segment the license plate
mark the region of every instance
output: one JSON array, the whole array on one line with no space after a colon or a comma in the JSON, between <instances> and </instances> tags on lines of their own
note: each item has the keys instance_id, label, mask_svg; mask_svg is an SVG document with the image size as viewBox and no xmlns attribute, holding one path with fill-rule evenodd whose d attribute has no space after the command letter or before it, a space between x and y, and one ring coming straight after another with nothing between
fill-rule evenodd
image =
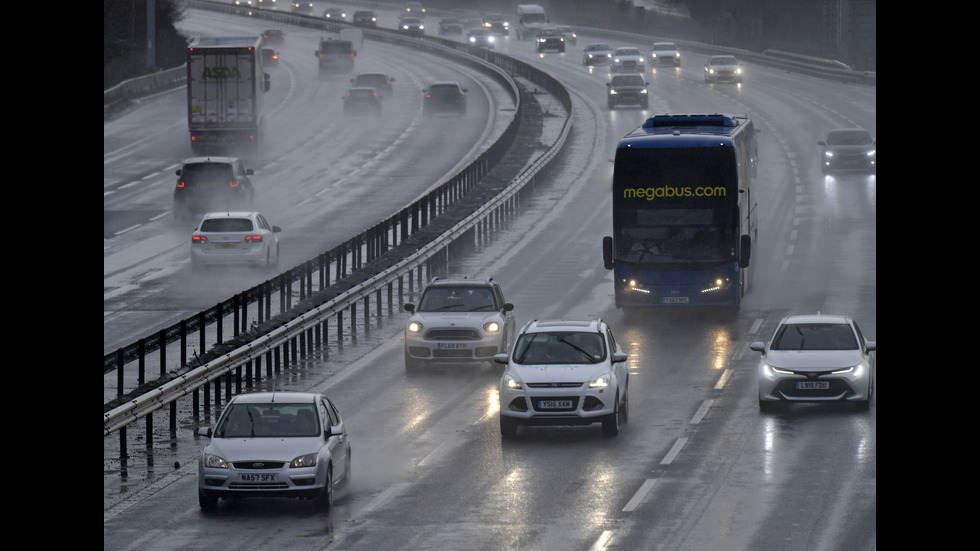
<instances>
[{"instance_id":1,"label":"license plate","mask_svg":"<svg viewBox=\"0 0 980 551\"><path fill-rule=\"evenodd\" d=\"M800 390L829 390L829 382L825 381L798 381L796 384L796 388Z\"/></svg>"},{"instance_id":2,"label":"license plate","mask_svg":"<svg viewBox=\"0 0 980 551\"><path fill-rule=\"evenodd\" d=\"M437 343L437 349L444 350L449 350L466 349L466 344L464 343Z\"/></svg>"},{"instance_id":3,"label":"license plate","mask_svg":"<svg viewBox=\"0 0 980 551\"><path fill-rule=\"evenodd\" d=\"M572 406L572 400L540 400L538 403L538 409L570 409Z\"/></svg>"},{"instance_id":4,"label":"license plate","mask_svg":"<svg viewBox=\"0 0 980 551\"><path fill-rule=\"evenodd\" d=\"M278 473L240 473L239 478L240 482L259 483L278 482Z\"/></svg>"},{"instance_id":5,"label":"license plate","mask_svg":"<svg viewBox=\"0 0 980 551\"><path fill-rule=\"evenodd\" d=\"M216 248L221 249L234 249L238 248L238 244L233 242L231 243L216 243Z\"/></svg>"},{"instance_id":6,"label":"license plate","mask_svg":"<svg viewBox=\"0 0 980 551\"><path fill-rule=\"evenodd\" d=\"M689 297L664 297L662 302L669 304L685 304L689 302Z\"/></svg>"}]
</instances>

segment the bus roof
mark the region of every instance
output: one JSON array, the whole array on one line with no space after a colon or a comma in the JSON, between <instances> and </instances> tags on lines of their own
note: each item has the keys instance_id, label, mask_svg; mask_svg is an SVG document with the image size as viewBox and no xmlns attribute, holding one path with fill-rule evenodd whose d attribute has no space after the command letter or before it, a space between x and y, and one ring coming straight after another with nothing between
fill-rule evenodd
<instances>
[{"instance_id":1,"label":"bus roof","mask_svg":"<svg viewBox=\"0 0 980 551\"><path fill-rule=\"evenodd\" d=\"M619 147L696 147L700 145L718 145L717 138L724 137L731 139L751 122L746 115L726 114L661 114L647 119L641 126L625 136L620 142Z\"/></svg>"}]
</instances>

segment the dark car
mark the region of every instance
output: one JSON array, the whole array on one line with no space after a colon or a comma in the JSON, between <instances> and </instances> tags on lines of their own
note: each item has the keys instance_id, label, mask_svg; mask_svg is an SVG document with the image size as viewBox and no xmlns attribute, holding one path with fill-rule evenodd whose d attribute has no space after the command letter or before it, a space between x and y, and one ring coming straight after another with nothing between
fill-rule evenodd
<instances>
[{"instance_id":1,"label":"dark car","mask_svg":"<svg viewBox=\"0 0 980 551\"><path fill-rule=\"evenodd\" d=\"M439 34L462 34L463 30L463 24L461 20L456 18L446 18L439 21Z\"/></svg>"},{"instance_id":2,"label":"dark car","mask_svg":"<svg viewBox=\"0 0 980 551\"><path fill-rule=\"evenodd\" d=\"M638 74L630 75L617 75L612 77L611 82L607 83L607 104L609 109L614 109L620 105L624 104L631 105L637 105L644 109L648 108L649 104L647 87L648 83Z\"/></svg>"},{"instance_id":3,"label":"dark car","mask_svg":"<svg viewBox=\"0 0 980 551\"><path fill-rule=\"evenodd\" d=\"M428 115L438 112L447 112L456 113L462 115L466 115L466 95L467 89L461 87L458 82L441 82L430 85L427 89L423 91L423 114Z\"/></svg>"},{"instance_id":4,"label":"dark car","mask_svg":"<svg viewBox=\"0 0 980 551\"><path fill-rule=\"evenodd\" d=\"M274 49L270 48L262 48L263 61L265 66L274 66L278 65L279 59L278 53Z\"/></svg>"},{"instance_id":5,"label":"dark car","mask_svg":"<svg viewBox=\"0 0 980 551\"><path fill-rule=\"evenodd\" d=\"M377 17L372 10L358 10L353 13L352 22L355 26L366 27L370 27L372 28L377 26Z\"/></svg>"},{"instance_id":6,"label":"dark car","mask_svg":"<svg viewBox=\"0 0 980 551\"><path fill-rule=\"evenodd\" d=\"M309 0L293 0L291 3L292 10L295 12L301 12L312 13L314 8L313 2Z\"/></svg>"},{"instance_id":7,"label":"dark car","mask_svg":"<svg viewBox=\"0 0 980 551\"><path fill-rule=\"evenodd\" d=\"M483 18L483 24L484 28L495 34L506 36L509 35L509 23L503 15L495 14L489 14Z\"/></svg>"},{"instance_id":8,"label":"dark car","mask_svg":"<svg viewBox=\"0 0 980 551\"><path fill-rule=\"evenodd\" d=\"M424 23L419 17L400 17L398 24L398 30L404 34L411 36L420 38L424 36Z\"/></svg>"},{"instance_id":9,"label":"dark car","mask_svg":"<svg viewBox=\"0 0 980 551\"><path fill-rule=\"evenodd\" d=\"M560 52L565 52L565 37L561 30L554 29L542 29L536 36L536 51L541 52L547 50L556 50Z\"/></svg>"},{"instance_id":10,"label":"dark car","mask_svg":"<svg viewBox=\"0 0 980 551\"><path fill-rule=\"evenodd\" d=\"M374 88L382 97L387 98L392 96L394 91L393 87L394 77L390 77L385 73L359 73L356 77L351 79L352 87L361 87Z\"/></svg>"},{"instance_id":11,"label":"dark car","mask_svg":"<svg viewBox=\"0 0 980 551\"><path fill-rule=\"evenodd\" d=\"M262 32L263 41L268 44L276 43L280 43L284 41L285 37L285 33L281 30L275 29L267 29Z\"/></svg>"},{"instance_id":12,"label":"dark car","mask_svg":"<svg viewBox=\"0 0 980 551\"><path fill-rule=\"evenodd\" d=\"M381 116L382 112L382 99L374 88L366 87L354 87L349 89L345 96L343 96L343 109L345 115L357 115L368 114L377 116Z\"/></svg>"},{"instance_id":13,"label":"dark car","mask_svg":"<svg viewBox=\"0 0 980 551\"><path fill-rule=\"evenodd\" d=\"M180 220L194 214L227 209L238 210L251 206L254 194L253 185L249 178L255 172L251 169L246 169L240 159L232 157L214 157L197 157L186 159L176 173L178 177L174 193L174 216Z\"/></svg>"},{"instance_id":14,"label":"dark car","mask_svg":"<svg viewBox=\"0 0 980 551\"><path fill-rule=\"evenodd\" d=\"M861 170L876 172L876 141L867 130L856 128L849 128L847 129L837 129L829 132L825 140L817 141L823 148L821 159L821 166L824 174L835 170Z\"/></svg>"},{"instance_id":15,"label":"dark car","mask_svg":"<svg viewBox=\"0 0 980 551\"><path fill-rule=\"evenodd\" d=\"M488 49L493 49L496 38L490 30L482 29L474 29L469 31L467 37L467 44L471 50Z\"/></svg>"}]
</instances>

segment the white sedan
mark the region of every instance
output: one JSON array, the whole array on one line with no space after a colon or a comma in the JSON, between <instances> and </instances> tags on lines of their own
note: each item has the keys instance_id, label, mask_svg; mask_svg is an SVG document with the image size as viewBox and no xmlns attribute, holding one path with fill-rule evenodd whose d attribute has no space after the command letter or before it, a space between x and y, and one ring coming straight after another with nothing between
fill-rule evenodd
<instances>
[{"instance_id":1,"label":"white sedan","mask_svg":"<svg viewBox=\"0 0 980 551\"><path fill-rule=\"evenodd\" d=\"M631 47L621 47L615 49L612 54L610 68L611 72L645 72L645 56L640 52L639 48Z\"/></svg>"},{"instance_id":2,"label":"white sedan","mask_svg":"<svg viewBox=\"0 0 980 551\"><path fill-rule=\"evenodd\" d=\"M531 321L522 329L510 355L498 354L494 358L497 363L507 364L499 385L499 415L502 438L513 438L519 425L589 425L600 421L605 436L618 435L620 424L626 421L628 410L628 375L626 364L627 355L616 342L611 330L602 319L584 320Z\"/></svg>"},{"instance_id":3,"label":"white sedan","mask_svg":"<svg viewBox=\"0 0 980 551\"><path fill-rule=\"evenodd\" d=\"M271 226L262 214L255 212L212 212L205 214L200 224L194 231L191 238L191 254L192 266L195 270L208 265L251 265L270 268L277 268L279 259L279 240L277 235L282 229L277 226Z\"/></svg>"},{"instance_id":4,"label":"white sedan","mask_svg":"<svg viewBox=\"0 0 980 551\"><path fill-rule=\"evenodd\" d=\"M754 342L749 345L751 349L763 353L758 372L759 392L759 408L764 411L772 410L783 404L795 402L842 402L853 403L863 410L868 409L874 388L876 342L867 340L854 320L845 316L818 314L786 317L781 321L769 343Z\"/></svg>"}]
</instances>

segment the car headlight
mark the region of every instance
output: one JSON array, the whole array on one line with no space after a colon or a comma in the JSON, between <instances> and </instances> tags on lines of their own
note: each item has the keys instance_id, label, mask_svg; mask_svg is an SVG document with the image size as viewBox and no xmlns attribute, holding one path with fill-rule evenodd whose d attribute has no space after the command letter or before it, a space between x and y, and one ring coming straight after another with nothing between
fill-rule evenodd
<instances>
[{"instance_id":1,"label":"car headlight","mask_svg":"<svg viewBox=\"0 0 980 551\"><path fill-rule=\"evenodd\" d=\"M612 373L605 373L593 379L589 383L589 388L604 388L608 387L611 383L612 379Z\"/></svg>"},{"instance_id":2,"label":"car headlight","mask_svg":"<svg viewBox=\"0 0 980 551\"><path fill-rule=\"evenodd\" d=\"M290 462L290 468L295 468L312 467L316 466L317 458L317 453L311 453L297 457Z\"/></svg>"},{"instance_id":3,"label":"car headlight","mask_svg":"<svg viewBox=\"0 0 980 551\"><path fill-rule=\"evenodd\" d=\"M483 327L484 331L488 333L497 333L500 329L500 324L495 321L491 321L484 324Z\"/></svg>"},{"instance_id":4,"label":"car headlight","mask_svg":"<svg viewBox=\"0 0 980 551\"><path fill-rule=\"evenodd\" d=\"M832 151L828 150L824 152L824 156L828 158L830 158L834 156L834 154Z\"/></svg>"},{"instance_id":5,"label":"car headlight","mask_svg":"<svg viewBox=\"0 0 980 551\"><path fill-rule=\"evenodd\" d=\"M867 156L872 157L873 157L876 155L876 151L877 150L873 149L867 152Z\"/></svg>"},{"instance_id":6,"label":"car headlight","mask_svg":"<svg viewBox=\"0 0 980 551\"><path fill-rule=\"evenodd\" d=\"M648 90L644 88L640 92L640 94L648 94Z\"/></svg>"},{"instance_id":7,"label":"car headlight","mask_svg":"<svg viewBox=\"0 0 980 551\"><path fill-rule=\"evenodd\" d=\"M227 462L221 457L216 455L210 454L204 454L204 466L210 468L220 468L225 469L229 468Z\"/></svg>"},{"instance_id":8,"label":"car headlight","mask_svg":"<svg viewBox=\"0 0 980 551\"><path fill-rule=\"evenodd\" d=\"M864 375L864 371L868 368L866 364L862 362L854 366L849 367L844 369L837 370L832 372L833 375L849 375L853 378L858 378Z\"/></svg>"},{"instance_id":9,"label":"car headlight","mask_svg":"<svg viewBox=\"0 0 980 551\"><path fill-rule=\"evenodd\" d=\"M408 324L407 328L409 332L414 333L420 333L423 327L421 323L414 321Z\"/></svg>"},{"instance_id":10,"label":"car headlight","mask_svg":"<svg viewBox=\"0 0 980 551\"><path fill-rule=\"evenodd\" d=\"M513 390L521 390L523 387L522 382L512 375L508 374L503 377L503 385L506 389Z\"/></svg>"},{"instance_id":11,"label":"car headlight","mask_svg":"<svg viewBox=\"0 0 980 551\"><path fill-rule=\"evenodd\" d=\"M610 89L609 92L610 95L616 95L619 93L614 89Z\"/></svg>"},{"instance_id":12,"label":"car headlight","mask_svg":"<svg viewBox=\"0 0 980 551\"><path fill-rule=\"evenodd\" d=\"M767 363L762 365L762 371L764 376L768 378L773 378L777 375L788 375L793 373L790 371L774 367Z\"/></svg>"}]
</instances>

